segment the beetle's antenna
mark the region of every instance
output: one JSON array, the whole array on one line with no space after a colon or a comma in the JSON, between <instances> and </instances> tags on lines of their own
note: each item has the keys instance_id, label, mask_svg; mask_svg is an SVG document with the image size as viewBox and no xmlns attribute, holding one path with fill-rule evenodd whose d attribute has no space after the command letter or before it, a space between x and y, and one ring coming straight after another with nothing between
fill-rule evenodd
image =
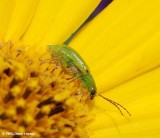
<instances>
[{"instance_id":1,"label":"beetle's antenna","mask_svg":"<svg viewBox=\"0 0 160 138\"><path fill-rule=\"evenodd\" d=\"M128 114L130 117L131 115L127 109L125 107L118 103L112 100L105 97L100 94L97 95L100 96L102 98L106 100L112 104L118 109L122 116L123 115L124 115L120 108L119 107L123 108Z\"/></svg>"}]
</instances>

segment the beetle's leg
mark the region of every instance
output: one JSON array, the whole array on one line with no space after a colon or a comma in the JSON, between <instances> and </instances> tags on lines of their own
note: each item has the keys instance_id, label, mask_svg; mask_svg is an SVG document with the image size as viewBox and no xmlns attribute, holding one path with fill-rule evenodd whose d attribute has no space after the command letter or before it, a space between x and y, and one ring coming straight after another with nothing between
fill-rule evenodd
<instances>
[{"instance_id":1,"label":"beetle's leg","mask_svg":"<svg viewBox=\"0 0 160 138\"><path fill-rule=\"evenodd\" d=\"M84 93L82 93L80 98L79 102L82 102L82 98L84 97ZM84 104L85 106L85 101Z\"/></svg>"},{"instance_id":2,"label":"beetle's leg","mask_svg":"<svg viewBox=\"0 0 160 138\"><path fill-rule=\"evenodd\" d=\"M75 96L78 101L80 101L82 96L81 97L82 93L83 92L80 91L76 92L72 95ZM81 96L80 98L78 97Z\"/></svg>"},{"instance_id":3,"label":"beetle's leg","mask_svg":"<svg viewBox=\"0 0 160 138\"><path fill-rule=\"evenodd\" d=\"M78 78L67 78L67 80L71 80L68 82L70 83L74 81L78 80Z\"/></svg>"}]
</instances>

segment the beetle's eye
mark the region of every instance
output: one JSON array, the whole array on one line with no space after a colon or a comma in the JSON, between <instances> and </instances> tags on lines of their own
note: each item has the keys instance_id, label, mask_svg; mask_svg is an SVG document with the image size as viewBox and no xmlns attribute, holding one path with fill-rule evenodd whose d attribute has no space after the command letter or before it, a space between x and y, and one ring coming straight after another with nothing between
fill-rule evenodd
<instances>
[{"instance_id":1,"label":"beetle's eye","mask_svg":"<svg viewBox=\"0 0 160 138\"><path fill-rule=\"evenodd\" d=\"M94 96L95 95L95 91L91 91L91 95Z\"/></svg>"},{"instance_id":2,"label":"beetle's eye","mask_svg":"<svg viewBox=\"0 0 160 138\"><path fill-rule=\"evenodd\" d=\"M90 93L90 99L92 100L94 97L96 93L95 89L94 91L93 89Z\"/></svg>"}]
</instances>

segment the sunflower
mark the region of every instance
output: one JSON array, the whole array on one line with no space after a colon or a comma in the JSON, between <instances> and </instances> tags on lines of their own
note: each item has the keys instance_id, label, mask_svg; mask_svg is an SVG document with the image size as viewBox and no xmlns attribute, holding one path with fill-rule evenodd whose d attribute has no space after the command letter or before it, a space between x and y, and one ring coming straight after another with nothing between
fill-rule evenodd
<instances>
[{"instance_id":1,"label":"sunflower","mask_svg":"<svg viewBox=\"0 0 160 138\"><path fill-rule=\"evenodd\" d=\"M160 137L160 106L159 95L160 87L160 73L159 38L160 21L159 16L160 12L159 7L160 1L128 0L121 1L117 0L113 1L108 7L80 30L69 43L70 46L80 53L87 63L96 82L97 88L97 95L91 103L88 99L90 93L81 85L82 80L76 79L67 69L60 65L58 61L52 58L52 57L46 46L53 44L61 44L70 37L87 18L99 3L98 0L84 2L80 1L61 1L59 2L50 0L46 1L33 0L23 1L2 0L0 3L0 101L0 137L11 137L11 138L32 136L37 137L61 137L59 138L68 137L74 138L83 137L99 138L114 137ZM131 117L123 108L119 107L123 115L111 104L101 96L111 99L124 106L130 112Z\"/></svg>"}]
</instances>

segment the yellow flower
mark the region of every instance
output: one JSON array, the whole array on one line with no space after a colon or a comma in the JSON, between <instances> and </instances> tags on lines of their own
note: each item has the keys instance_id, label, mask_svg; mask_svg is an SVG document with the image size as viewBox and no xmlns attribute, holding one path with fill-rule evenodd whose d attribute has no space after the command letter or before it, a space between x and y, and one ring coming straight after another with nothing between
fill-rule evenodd
<instances>
[{"instance_id":1,"label":"yellow flower","mask_svg":"<svg viewBox=\"0 0 160 138\"><path fill-rule=\"evenodd\" d=\"M159 7L160 1L128 0L115 0L99 15L91 22L86 25L82 29L74 38L69 45L78 51L88 64L96 82L97 86L97 92L123 105L131 113L131 117L122 109L124 116L122 116L117 109L102 98L97 95L91 108L91 116L89 107L82 102L77 102L77 96L71 97L77 89L85 93L87 92L81 86L79 80L72 81L72 76L65 71L62 67L56 68L57 62L51 59L50 55L46 50L48 44L59 44L64 42L85 20L98 4L100 0L88 1L54 1L50 0L46 1L33 0L23 1L2 0L0 3L0 44L1 49L0 54L0 124L0 136L8 134L5 132L12 132L16 129L16 132L31 132L36 133L35 137L88 137L95 138L118 137L156 137L160 136L160 105L159 95L160 87L160 68L159 70L160 56L159 37L160 21L159 16L160 12ZM89 119L85 116L89 114ZM51 98L54 94L54 100ZM62 114L65 109L66 113Z\"/></svg>"}]
</instances>

